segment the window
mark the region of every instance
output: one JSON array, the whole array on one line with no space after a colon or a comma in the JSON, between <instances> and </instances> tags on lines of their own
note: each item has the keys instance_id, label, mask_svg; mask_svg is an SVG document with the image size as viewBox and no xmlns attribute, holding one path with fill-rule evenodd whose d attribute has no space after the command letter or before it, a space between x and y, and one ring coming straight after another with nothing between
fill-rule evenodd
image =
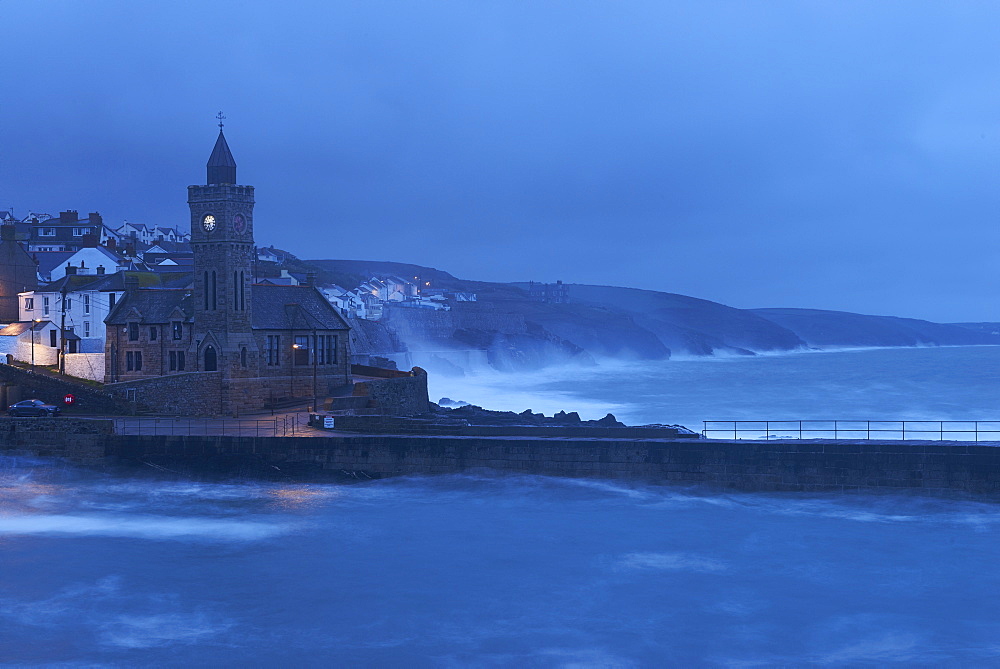
<instances>
[{"instance_id":1,"label":"window","mask_svg":"<svg viewBox=\"0 0 1000 669\"><path fill-rule=\"evenodd\" d=\"M169 359L169 371L177 371L177 351L169 351L168 357Z\"/></svg>"},{"instance_id":2,"label":"window","mask_svg":"<svg viewBox=\"0 0 1000 669\"><path fill-rule=\"evenodd\" d=\"M151 326L149 332L149 340L152 341L156 341L157 339L157 327L153 326Z\"/></svg>"},{"instance_id":3,"label":"window","mask_svg":"<svg viewBox=\"0 0 1000 669\"><path fill-rule=\"evenodd\" d=\"M211 307L213 311L218 309L217 300L217 276L216 271L213 270L211 273Z\"/></svg>"},{"instance_id":4,"label":"window","mask_svg":"<svg viewBox=\"0 0 1000 669\"><path fill-rule=\"evenodd\" d=\"M89 337L91 336L90 329L90 322L88 321L84 321L83 325L84 333L84 337Z\"/></svg>"},{"instance_id":5,"label":"window","mask_svg":"<svg viewBox=\"0 0 1000 669\"><path fill-rule=\"evenodd\" d=\"M57 336L57 331L54 329L49 331L50 337L50 347L58 347Z\"/></svg>"},{"instance_id":6,"label":"window","mask_svg":"<svg viewBox=\"0 0 1000 669\"><path fill-rule=\"evenodd\" d=\"M45 228L38 228L38 236L55 236L55 228L49 227Z\"/></svg>"},{"instance_id":7,"label":"window","mask_svg":"<svg viewBox=\"0 0 1000 669\"><path fill-rule=\"evenodd\" d=\"M24 307L26 311L32 311L33 309L34 301L33 297L28 297L30 298L25 298L24 303Z\"/></svg>"},{"instance_id":8,"label":"window","mask_svg":"<svg viewBox=\"0 0 1000 669\"><path fill-rule=\"evenodd\" d=\"M175 340L181 340L183 333L183 323L176 321L172 323L172 338Z\"/></svg>"},{"instance_id":9,"label":"window","mask_svg":"<svg viewBox=\"0 0 1000 669\"><path fill-rule=\"evenodd\" d=\"M269 366L280 366L280 335L268 335L266 342L266 364Z\"/></svg>"},{"instance_id":10,"label":"window","mask_svg":"<svg viewBox=\"0 0 1000 669\"><path fill-rule=\"evenodd\" d=\"M336 356L337 335L326 335L326 364L333 364L337 363Z\"/></svg>"},{"instance_id":11,"label":"window","mask_svg":"<svg viewBox=\"0 0 1000 669\"><path fill-rule=\"evenodd\" d=\"M72 298L66 297L65 298L65 309L69 310L70 309L72 308Z\"/></svg>"},{"instance_id":12,"label":"window","mask_svg":"<svg viewBox=\"0 0 1000 669\"><path fill-rule=\"evenodd\" d=\"M135 362L135 371L142 371L142 355L141 351L134 352Z\"/></svg>"},{"instance_id":13,"label":"window","mask_svg":"<svg viewBox=\"0 0 1000 669\"><path fill-rule=\"evenodd\" d=\"M49 315L50 311L50 298L47 296L43 296L43 315Z\"/></svg>"},{"instance_id":14,"label":"window","mask_svg":"<svg viewBox=\"0 0 1000 669\"><path fill-rule=\"evenodd\" d=\"M308 336L304 335L297 335L294 337L293 352L293 365L305 365L309 364L309 349Z\"/></svg>"},{"instance_id":15,"label":"window","mask_svg":"<svg viewBox=\"0 0 1000 669\"><path fill-rule=\"evenodd\" d=\"M247 359L248 357L247 349L244 346L241 350L240 356L241 366L245 368L247 367L248 361Z\"/></svg>"},{"instance_id":16,"label":"window","mask_svg":"<svg viewBox=\"0 0 1000 669\"><path fill-rule=\"evenodd\" d=\"M177 371L185 371L185 351L177 351Z\"/></svg>"},{"instance_id":17,"label":"window","mask_svg":"<svg viewBox=\"0 0 1000 669\"><path fill-rule=\"evenodd\" d=\"M90 297L89 293L82 296L83 302L83 312L86 316L90 314Z\"/></svg>"},{"instance_id":18,"label":"window","mask_svg":"<svg viewBox=\"0 0 1000 669\"><path fill-rule=\"evenodd\" d=\"M134 355L132 351L126 351L126 371L134 371Z\"/></svg>"},{"instance_id":19,"label":"window","mask_svg":"<svg viewBox=\"0 0 1000 669\"><path fill-rule=\"evenodd\" d=\"M139 324L136 322L128 322L128 337L129 341L137 341L139 338Z\"/></svg>"}]
</instances>

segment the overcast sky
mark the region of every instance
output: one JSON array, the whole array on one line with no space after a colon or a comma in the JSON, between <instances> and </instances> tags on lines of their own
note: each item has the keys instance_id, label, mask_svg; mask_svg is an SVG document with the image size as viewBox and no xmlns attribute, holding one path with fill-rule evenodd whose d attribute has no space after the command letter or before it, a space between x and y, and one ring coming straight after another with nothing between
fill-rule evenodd
<instances>
[{"instance_id":1,"label":"overcast sky","mask_svg":"<svg viewBox=\"0 0 1000 669\"><path fill-rule=\"evenodd\" d=\"M137 2L0 0L0 208L56 214L63 208L100 212L108 219L187 227L186 185L203 182L219 109L226 113L226 135L239 166L239 182L256 186L256 241L288 249L301 257L394 260L432 266L469 279L563 281L642 287L696 296L739 307L814 307L942 320L1000 320L1000 5L993 2L785 2L470 0L403 2Z\"/></svg>"}]
</instances>

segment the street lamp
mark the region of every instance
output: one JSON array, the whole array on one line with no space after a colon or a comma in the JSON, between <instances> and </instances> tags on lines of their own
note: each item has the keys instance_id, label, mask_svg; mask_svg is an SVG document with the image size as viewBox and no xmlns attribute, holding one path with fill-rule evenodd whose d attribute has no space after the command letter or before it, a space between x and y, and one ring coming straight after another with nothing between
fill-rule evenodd
<instances>
[{"instance_id":1,"label":"street lamp","mask_svg":"<svg viewBox=\"0 0 1000 669\"><path fill-rule=\"evenodd\" d=\"M33 319L31 327L31 361L32 371L35 371L35 357L34 353L35 349L35 333L37 324L41 322L42 319Z\"/></svg>"},{"instance_id":2,"label":"street lamp","mask_svg":"<svg viewBox=\"0 0 1000 669\"><path fill-rule=\"evenodd\" d=\"M317 345L315 330L313 330L312 341L313 348L310 352L310 346L308 342L304 345L297 343L293 343L292 347L296 352L300 350L306 351L307 360L311 351L313 357L313 397L312 410L317 411L317 356L317 351L315 348ZM294 367L297 366L297 356L293 355L293 375L294 373Z\"/></svg>"}]
</instances>

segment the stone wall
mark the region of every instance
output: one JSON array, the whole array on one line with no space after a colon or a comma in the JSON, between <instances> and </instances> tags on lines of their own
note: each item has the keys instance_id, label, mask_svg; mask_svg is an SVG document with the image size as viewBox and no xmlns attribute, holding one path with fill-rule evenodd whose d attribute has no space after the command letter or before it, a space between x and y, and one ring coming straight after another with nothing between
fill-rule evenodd
<instances>
[{"instance_id":1,"label":"stone wall","mask_svg":"<svg viewBox=\"0 0 1000 669\"><path fill-rule=\"evenodd\" d=\"M36 433L41 447L30 449L31 437L0 431L0 447L80 459L92 458L101 446L104 456L125 461L159 464L190 473L248 473L315 480L331 476L365 480L401 475L432 475L490 469L508 473L613 479L714 487L750 491L827 492L895 492L915 490L937 494L969 493L1000 498L1000 447L962 443L791 441L753 442L522 438L518 439L397 436L302 437L219 437L68 434L44 429L41 419L22 419L43 429Z\"/></svg>"},{"instance_id":2,"label":"stone wall","mask_svg":"<svg viewBox=\"0 0 1000 669\"><path fill-rule=\"evenodd\" d=\"M426 373L415 367L415 375L396 378L387 378L369 379L356 383L356 394L366 394L375 400L381 412L389 415L408 416L420 414L429 411L429 403Z\"/></svg>"},{"instance_id":3,"label":"stone wall","mask_svg":"<svg viewBox=\"0 0 1000 669\"><path fill-rule=\"evenodd\" d=\"M508 473L612 479L707 486L748 491L824 492L896 492L911 490L940 494L969 493L1000 498L1000 447L958 442L920 442L776 441L754 442L531 438L466 438L425 436L258 437L109 435L108 422L61 419L0 419L0 449L63 457L74 460L113 459L127 462L156 463L190 473L248 473L315 480L331 476L364 479L405 475L430 475L490 469Z\"/></svg>"},{"instance_id":4,"label":"stone wall","mask_svg":"<svg viewBox=\"0 0 1000 669\"><path fill-rule=\"evenodd\" d=\"M105 355L102 351L98 353L78 353L66 354L64 357L64 370L67 375L79 378L102 382L104 381L105 363Z\"/></svg>"},{"instance_id":5,"label":"stone wall","mask_svg":"<svg viewBox=\"0 0 1000 669\"><path fill-rule=\"evenodd\" d=\"M4 395L9 404L22 399L36 398L63 408L64 413L104 414L115 415L132 413L132 408L129 403L115 397L102 387L96 387L76 381L36 373L8 365L0 365L0 381L5 387ZM62 401L66 394L73 394L76 399L74 405L66 407Z\"/></svg>"},{"instance_id":6,"label":"stone wall","mask_svg":"<svg viewBox=\"0 0 1000 669\"><path fill-rule=\"evenodd\" d=\"M106 389L117 397L134 401L139 408L156 413L190 415L198 416L219 415L222 409L220 392L221 372L189 372L161 377L120 382L106 385Z\"/></svg>"}]
</instances>

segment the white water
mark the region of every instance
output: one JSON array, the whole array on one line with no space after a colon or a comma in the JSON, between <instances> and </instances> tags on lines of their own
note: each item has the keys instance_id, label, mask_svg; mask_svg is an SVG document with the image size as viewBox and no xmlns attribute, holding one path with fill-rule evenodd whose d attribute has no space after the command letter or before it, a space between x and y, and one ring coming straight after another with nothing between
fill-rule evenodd
<instances>
[{"instance_id":1,"label":"white water","mask_svg":"<svg viewBox=\"0 0 1000 669\"><path fill-rule=\"evenodd\" d=\"M550 415L560 410L578 411L584 419L599 418L609 412L630 424L658 423L681 424L700 431L705 420L1000 420L1000 346L870 349L801 352L749 357L692 358L652 362L602 361L598 367L559 367L515 375L484 371L463 377L430 377L431 399L445 397L499 410L522 411L529 408Z\"/></svg>"}]
</instances>

